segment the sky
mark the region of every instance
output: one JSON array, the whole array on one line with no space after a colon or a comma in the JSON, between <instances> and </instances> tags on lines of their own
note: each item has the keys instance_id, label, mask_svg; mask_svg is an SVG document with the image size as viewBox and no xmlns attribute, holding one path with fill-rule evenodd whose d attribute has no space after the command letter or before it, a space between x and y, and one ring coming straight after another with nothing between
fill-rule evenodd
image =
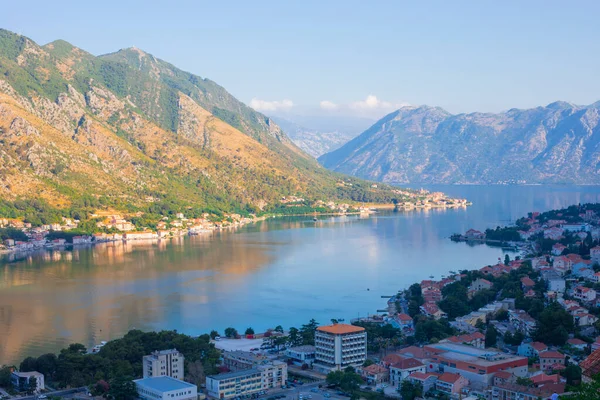
<instances>
[{"instance_id":1,"label":"sky","mask_svg":"<svg viewBox=\"0 0 600 400\"><path fill-rule=\"evenodd\" d=\"M0 27L22 34L41 44L61 38L96 55L135 46L188 71L217 82L242 101L265 113L306 113L361 116L375 118L407 104L440 106L451 112L498 112L512 108L529 108L561 100L585 105L600 100L600 1L434 1L225 1L169 1L158 7L150 1L20 1L4 2L0 16Z\"/></svg>"}]
</instances>

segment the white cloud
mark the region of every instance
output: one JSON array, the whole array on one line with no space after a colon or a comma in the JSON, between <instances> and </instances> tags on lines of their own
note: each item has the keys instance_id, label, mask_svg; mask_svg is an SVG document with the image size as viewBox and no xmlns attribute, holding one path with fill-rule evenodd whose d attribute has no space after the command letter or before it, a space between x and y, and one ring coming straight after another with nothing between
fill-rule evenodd
<instances>
[{"instance_id":1,"label":"white cloud","mask_svg":"<svg viewBox=\"0 0 600 400\"><path fill-rule=\"evenodd\" d=\"M388 110L397 109L408 104L404 103L397 103L397 104L386 101L380 100L374 95L368 95L365 100L350 103L349 108L357 110Z\"/></svg>"},{"instance_id":2,"label":"white cloud","mask_svg":"<svg viewBox=\"0 0 600 400\"><path fill-rule=\"evenodd\" d=\"M320 108L324 110L336 110L338 107L338 105L332 102L327 100L324 100L320 102Z\"/></svg>"},{"instance_id":3,"label":"white cloud","mask_svg":"<svg viewBox=\"0 0 600 400\"><path fill-rule=\"evenodd\" d=\"M271 101L261 100L254 97L250 102L250 107L258 111L269 111L290 110L294 105L291 100L286 99L279 101Z\"/></svg>"}]
</instances>

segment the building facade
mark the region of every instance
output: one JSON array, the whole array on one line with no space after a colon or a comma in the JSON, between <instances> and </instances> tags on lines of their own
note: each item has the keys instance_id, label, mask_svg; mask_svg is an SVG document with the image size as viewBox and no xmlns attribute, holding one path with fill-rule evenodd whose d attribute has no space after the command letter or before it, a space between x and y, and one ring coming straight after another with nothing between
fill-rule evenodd
<instances>
[{"instance_id":1,"label":"building facade","mask_svg":"<svg viewBox=\"0 0 600 400\"><path fill-rule=\"evenodd\" d=\"M134 381L139 398L143 400L197 400L198 395L196 385L191 384L168 376L160 376L158 377L152 377L135 380Z\"/></svg>"},{"instance_id":2,"label":"building facade","mask_svg":"<svg viewBox=\"0 0 600 400\"><path fill-rule=\"evenodd\" d=\"M285 355L296 363L300 364L300 365L304 364L311 365L315 360L315 346L305 345L303 346L299 346L286 349Z\"/></svg>"},{"instance_id":3,"label":"building facade","mask_svg":"<svg viewBox=\"0 0 600 400\"><path fill-rule=\"evenodd\" d=\"M31 390L38 393L46 388L45 387L44 375L36 371L26 372L15 372L17 371L11 373L11 381L15 389L19 391L26 391ZM32 378L35 378L36 387L32 388L31 386L33 382Z\"/></svg>"},{"instance_id":4,"label":"building facade","mask_svg":"<svg viewBox=\"0 0 600 400\"><path fill-rule=\"evenodd\" d=\"M366 359L367 353L367 334L364 328L346 324L334 324L332 325L318 327L315 333L315 369L325 372L336 370L342 370L349 366L358 367L362 365Z\"/></svg>"},{"instance_id":5,"label":"building facade","mask_svg":"<svg viewBox=\"0 0 600 400\"><path fill-rule=\"evenodd\" d=\"M217 399L229 399L241 396L257 393L262 390L262 372L256 368L252 369L244 370L211 376L206 377L206 386L209 397Z\"/></svg>"},{"instance_id":6,"label":"building facade","mask_svg":"<svg viewBox=\"0 0 600 400\"><path fill-rule=\"evenodd\" d=\"M146 378L166 376L171 377L178 380L182 380L184 377L184 356L175 349L156 351L149 355L143 357L143 377Z\"/></svg>"}]
</instances>

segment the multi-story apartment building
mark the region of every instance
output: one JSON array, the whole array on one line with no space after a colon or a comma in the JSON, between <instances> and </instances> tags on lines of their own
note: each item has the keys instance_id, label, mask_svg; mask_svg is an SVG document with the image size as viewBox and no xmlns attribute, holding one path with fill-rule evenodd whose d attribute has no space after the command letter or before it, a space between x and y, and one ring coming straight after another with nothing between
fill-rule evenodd
<instances>
[{"instance_id":1,"label":"multi-story apartment building","mask_svg":"<svg viewBox=\"0 0 600 400\"><path fill-rule=\"evenodd\" d=\"M253 369L243 370L206 377L206 386L209 397L219 399L228 399L238 397L244 395L250 395L259 392L262 388L262 372L256 368Z\"/></svg>"},{"instance_id":2,"label":"multi-story apartment building","mask_svg":"<svg viewBox=\"0 0 600 400\"><path fill-rule=\"evenodd\" d=\"M182 381L184 377L184 356L175 349L168 350L156 351L149 355L143 357L143 378L157 377L164 376L168 376Z\"/></svg>"},{"instance_id":3,"label":"multi-story apartment building","mask_svg":"<svg viewBox=\"0 0 600 400\"><path fill-rule=\"evenodd\" d=\"M198 396L197 391L197 386L189 383L166 376L161 376L159 377L153 377L134 380L139 399L144 400L197 400Z\"/></svg>"},{"instance_id":4,"label":"multi-story apartment building","mask_svg":"<svg viewBox=\"0 0 600 400\"><path fill-rule=\"evenodd\" d=\"M318 327L315 333L315 359L314 368L323 372L327 372L333 370L341 370L349 366L357 367L362 365L366 359L367 351L367 334L364 328L340 323L331 325Z\"/></svg>"},{"instance_id":5,"label":"multi-story apartment building","mask_svg":"<svg viewBox=\"0 0 600 400\"><path fill-rule=\"evenodd\" d=\"M269 358L263 355L253 354L255 353L239 350L229 351L223 353L223 365L231 371L238 371L242 370L255 368L261 365L269 364Z\"/></svg>"},{"instance_id":6,"label":"multi-story apartment building","mask_svg":"<svg viewBox=\"0 0 600 400\"><path fill-rule=\"evenodd\" d=\"M278 388L284 385L287 380L287 364L279 361L273 361L266 364L254 368L206 377L206 384L209 397L220 399L228 399L257 393L262 390Z\"/></svg>"}]
</instances>

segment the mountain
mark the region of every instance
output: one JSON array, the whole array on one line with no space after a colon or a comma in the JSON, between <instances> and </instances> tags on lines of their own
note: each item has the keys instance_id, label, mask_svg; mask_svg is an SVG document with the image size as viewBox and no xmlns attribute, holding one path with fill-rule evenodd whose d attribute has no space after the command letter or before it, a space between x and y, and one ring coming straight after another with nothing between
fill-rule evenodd
<instances>
[{"instance_id":1,"label":"mountain","mask_svg":"<svg viewBox=\"0 0 600 400\"><path fill-rule=\"evenodd\" d=\"M384 117L360 135L340 148L320 157L319 161L327 168L359 177L391 183L448 183L459 184L538 183L600 184L600 102L587 106L579 106L564 102L555 102L547 106L524 110L514 109L501 113L477 113L453 115L438 107L404 107Z\"/></svg>"},{"instance_id":2,"label":"mountain","mask_svg":"<svg viewBox=\"0 0 600 400\"><path fill-rule=\"evenodd\" d=\"M190 214L257 211L275 208L283 196L300 195L307 199L369 199L390 200L389 188L373 191L367 182L355 180L351 190L339 182L345 178L324 169L311 157L300 150L270 118L251 109L214 82L183 71L137 48L131 48L101 56L95 56L64 41L57 41L41 46L28 38L0 29L0 215L20 215L26 207L37 210L103 207L157 215L184 209Z\"/></svg>"},{"instance_id":3,"label":"mountain","mask_svg":"<svg viewBox=\"0 0 600 400\"><path fill-rule=\"evenodd\" d=\"M373 121L365 119L360 119L349 121L341 121L337 125L334 121L326 120L316 117L312 118L310 117L288 116L284 117L280 116L272 116L276 122L286 133L295 144L306 153L316 158L326 153L333 151L349 141L356 136L373 123ZM305 121L310 128L303 125L300 121Z\"/></svg>"}]
</instances>

